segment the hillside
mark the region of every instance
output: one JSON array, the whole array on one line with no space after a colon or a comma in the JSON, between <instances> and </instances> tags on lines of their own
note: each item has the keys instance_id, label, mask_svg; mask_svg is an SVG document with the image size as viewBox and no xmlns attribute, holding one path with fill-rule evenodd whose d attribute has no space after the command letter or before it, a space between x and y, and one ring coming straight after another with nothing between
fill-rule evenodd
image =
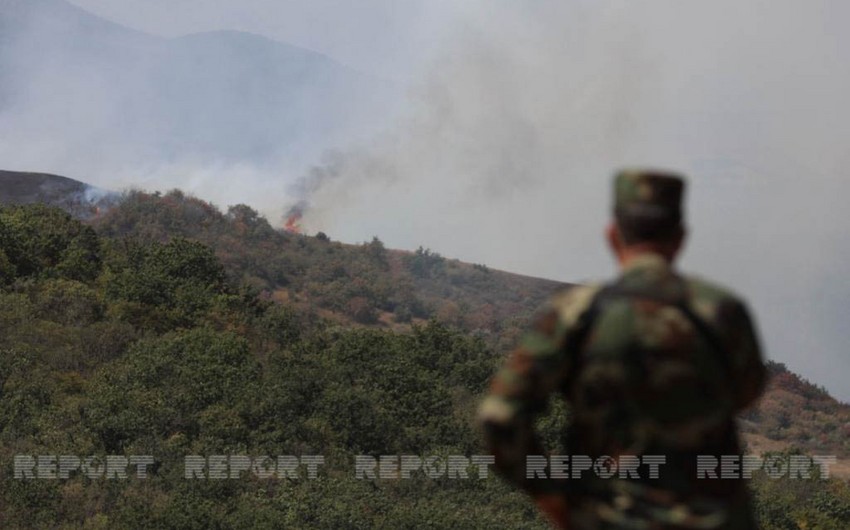
<instances>
[{"instance_id":1,"label":"hillside","mask_svg":"<svg viewBox=\"0 0 850 530\"><path fill-rule=\"evenodd\" d=\"M65 177L51 174L20 172L0 170L0 204L22 205L27 204L45 204L58 207L81 219L89 219L95 216L101 209L106 209L118 199L120 195Z\"/></svg>"},{"instance_id":2,"label":"hillside","mask_svg":"<svg viewBox=\"0 0 850 530\"><path fill-rule=\"evenodd\" d=\"M834 469L835 474L845 479L850 479L850 405L837 401L824 389L809 382L790 371L782 363L768 363L771 379L766 391L756 407L746 413L740 423L750 453L757 454L767 452L800 451L806 454L836 455L839 460Z\"/></svg>"},{"instance_id":3,"label":"hillside","mask_svg":"<svg viewBox=\"0 0 850 530\"><path fill-rule=\"evenodd\" d=\"M65 480L14 480L7 465L0 472L0 528L135 528L418 528L460 528L545 528L523 497L497 480L454 480L417 475L411 480L356 480L351 472L354 455L474 455L482 448L471 416L491 374L539 304L560 284L455 261L425 249L409 252L387 250L377 238L360 245L341 244L322 234L311 236L278 231L247 205L232 206L225 212L176 190L165 195L134 192L84 224L60 210L36 204L0 207L0 461L11 462L16 454L156 455L150 480L103 481L75 473ZM740 419L753 451L849 456L847 432L850 408L776 364L771 364L772 386L758 407ZM844 480L816 481L770 480L759 474L753 482L762 529L849 527L850 487ZM184 455L323 455L327 461L318 478L263 479L249 471L238 480L184 480ZM558 422L543 422L546 439L559 440Z\"/></svg>"},{"instance_id":4,"label":"hillside","mask_svg":"<svg viewBox=\"0 0 850 530\"><path fill-rule=\"evenodd\" d=\"M174 233L209 244L230 270L274 300L317 312L337 322L404 330L409 322L425 322L429 317L488 339L493 348L504 351L512 345L529 318L551 294L566 284L499 271L446 258L421 248L414 252L385 249L378 239L356 246L329 241L324 233L314 237L275 230L251 208L237 205L224 215L204 202L175 191L161 198L133 192L122 206L93 221L99 232L110 237L138 236L163 241ZM742 418L742 430L753 452L799 450L814 454L836 454L842 459L839 473L850 479L850 406L836 401L825 390L801 378L779 363L770 363L771 383L759 404Z\"/></svg>"}]
</instances>

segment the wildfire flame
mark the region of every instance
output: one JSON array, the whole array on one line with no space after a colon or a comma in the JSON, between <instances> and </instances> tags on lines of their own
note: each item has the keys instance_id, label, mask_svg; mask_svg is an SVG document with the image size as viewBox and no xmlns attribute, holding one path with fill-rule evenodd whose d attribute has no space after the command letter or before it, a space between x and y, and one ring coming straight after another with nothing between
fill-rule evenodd
<instances>
[{"instance_id":1,"label":"wildfire flame","mask_svg":"<svg viewBox=\"0 0 850 530\"><path fill-rule=\"evenodd\" d=\"M288 232L292 233L301 234L302 228L299 222L301 218L301 214L293 214L288 216L284 226L284 229Z\"/></svg>"},{"instance_id":2,"label":"wildfire flame","mask_svg":"<svg viewBox=\"0 0 850 530\"><path fill-rule=\"evenodd\" d=\"M303 205L299 203L291 208L286 215L286 220L284 224L284 230L289 233L302 234L302 227L300 223L303 216Z\"/></svg>"}]
</instances>

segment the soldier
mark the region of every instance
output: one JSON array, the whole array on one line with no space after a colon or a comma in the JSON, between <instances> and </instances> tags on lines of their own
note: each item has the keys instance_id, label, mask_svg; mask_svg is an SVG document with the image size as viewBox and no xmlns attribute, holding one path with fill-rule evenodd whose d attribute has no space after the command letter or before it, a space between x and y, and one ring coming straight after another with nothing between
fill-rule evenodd
<instances>
[{"instance_id":1,"label":"soldier","mask_svg":"<svg viewBox=\"0 0 850 530\"><path fill-rule=\"evenodd\" d=\"M753 402L763 390L766 374L754 326L744 302L730 292L704 280L683 276L672 266L685 238L681 203L685 181L678 175L654 171L622 171L614 177L614 217L605 234L621 268L620 278L608 284L577 286L555 295L491 383L490 392L480 406L479 418L499 473L532 496L538 507L559 527L582 529L755 529L747 487L741 480L699 478L696 457L742 454L734 422L736 414ZM527 456L545 454L534 432L534 420L556 392L566 400L572 417L565 437L566 460L577 455L595 460L609 456L610 468L648 456L664 458L655 478L651 473L617 473L606 479L599 472L555 478L549 473L528 472Z\"/></svg>"}]
</instances>

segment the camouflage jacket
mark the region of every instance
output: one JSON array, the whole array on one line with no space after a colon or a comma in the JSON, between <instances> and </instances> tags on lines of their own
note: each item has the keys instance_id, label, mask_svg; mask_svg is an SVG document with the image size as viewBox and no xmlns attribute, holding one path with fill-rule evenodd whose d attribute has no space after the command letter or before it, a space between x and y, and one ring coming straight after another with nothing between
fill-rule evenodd
<instances>
[{"instance_id":1,"label":"camouflage jacket","mask_svg":"<svg viewBox=\"0 0 850 530\"><path fill-rule=\"evenodd\" d=\"M494 378L478 413L490 448L496 459L496 469L509 480L533 495L554 490L569 496L575 528L756 528L751 521L748 492L741 480L697 479L696 461L698 455L741 455L734 422L735 414L755 400L762 391L766 375L754 326L744 303L727 291L702 280L680 276L662 257L648 253L631 260L616 283L574 287L555 296ZM603 479L594 472L559 480L528 477L527 455L546 455L533 431L534 419L545 409L553 393L563 396L572 415L562 454L619 460L654 454L665 457L657 478L615 475Z\"/></svg>"}]
</instances>

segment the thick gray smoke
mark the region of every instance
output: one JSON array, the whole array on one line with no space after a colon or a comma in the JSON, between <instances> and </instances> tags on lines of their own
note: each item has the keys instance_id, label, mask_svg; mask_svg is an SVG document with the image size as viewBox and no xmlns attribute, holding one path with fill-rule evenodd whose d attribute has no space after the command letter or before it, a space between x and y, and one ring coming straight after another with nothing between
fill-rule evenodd
<instances>
[{"instance_id":1,"label":"thick gray smoke","mask_svg":"<svg viewBox=\"0 0 850 530\"><path fill-rule=\"evenodd\" d=\"M168 39L150 35L101 19L63 0L0 0L0 168L56 172L117 190L130 185L156 190L180 187L223 205L246 201L270 210L285 200L286 187L327 149L340 146L372 131L387 116L395 89L390 84L356 71L319 54L256 35L231 31L212 31Z\"/></svg>"},{"instance_id":2,"label":"thick gray smoke","mask_svg":"<svg viewBox=\"0 0 850 530\"><path fill-rule=\"evenodd\" d=\"M684 2L655 0L643 2L480 2L469 9L463 29L425 79L406 120L356 157L335 159L332 175L313 190L304 225L353 242L378 234L391 246L410 248L423 244L448 255L525 273L572 281L608 275L613 270L600 236L607 216L611 172L624 164L675 167L691 176L689 203L692 237L683 267L717 278L750 296L770 355L850 401L850 359L846 354L850 337L842 317L850 300L848 218L843 202L850 192L847 142L850 138L850 50L850 40L840 21L850 20L850 5L837 1Z\"/></svg>"}]
</instances>

